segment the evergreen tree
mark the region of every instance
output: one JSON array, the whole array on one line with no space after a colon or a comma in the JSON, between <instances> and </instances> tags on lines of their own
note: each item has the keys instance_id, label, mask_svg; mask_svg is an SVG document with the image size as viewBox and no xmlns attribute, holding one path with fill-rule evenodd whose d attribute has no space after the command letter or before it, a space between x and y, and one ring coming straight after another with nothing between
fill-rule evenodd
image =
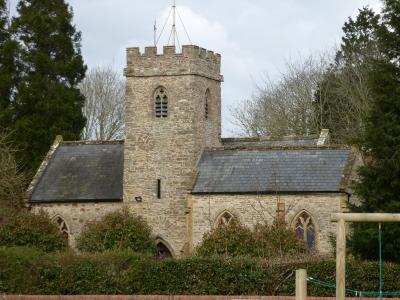
<instances>
[{"instance_id":1,"label":"evergreen tree","mask_svg":"<svg viewBox=\"0 0 400 300\"><path fill-rule=\"evenodd\" d=\"M7 0L0 0L0 130L10 126L11 114L11 107L10 107L16 80L17 71L16 73L15 54L17 43L12 38L9 26L9 19L7 5Z\"/></svg>"},{"instance_id":2,"label":"evergreen tree","mask_svg":"<svg viewBox=\"0 0 400 300\"><path fill-rule=\"evenodd\" d=\"M365 135L361 142L361 148L368 159L366 164L359 169L360 180L355 186L357 194L362 198L362 206L352 208L356 212L377 212L400 213L400 72L399 60L400 56L399 48L400 34L400 2L388 0L384 2L383 20L377 32L382 56L373 62L369 76L372 95L372 104L369 115L366 121L366 130ZM353 236L350 244L354 252L364 258L378 259L378 224L355 223ZM400 224L383 224L383 257L389 260L400 261Z\"/></svg>"},{"instance_id":3,"label":"evergreen tree","mask_svg":"<svg viewBox=\"0 0 400 300\"><path fill-rule=\"evenodd\" d=\"M14 139L22 150L20 159L27 169L35 170L39 165L57 134L61 134L67 140L79 139L82 130L85 124L85 119L82 113L84 98L77 87L78 83L84 78L86 67L83 62L80 50L81 35L72 24L73 12L67 3L63 0L20 0L17 7L19 15L13 21L13 28L21 45L18 55L21 61L21 69L22 75L17 86L17 92L14 111L15 109Z\"/></svg>"}]
</instances>

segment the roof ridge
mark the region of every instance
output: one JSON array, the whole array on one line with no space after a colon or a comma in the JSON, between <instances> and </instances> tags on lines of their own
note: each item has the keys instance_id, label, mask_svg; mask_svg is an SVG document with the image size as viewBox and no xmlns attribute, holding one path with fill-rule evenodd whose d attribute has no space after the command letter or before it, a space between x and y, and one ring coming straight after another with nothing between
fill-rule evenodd
<instances>
[{"instance_id":1,"label":"roof ridge","mask_svg":"<svg viewBox=\"0 0 400 300\"><path fill-rule=\"evenodd\" d=\"M232 137L222 138L220 139L224 142L243 142L247 141L252 142L252 141L256 142L263 141L288 141L307 140L318 139L319 135L315 134L311 135L297 136L294 135L290 136L265 136L245 137Z\"/></svg>"},{"instance_id":2,"label":"roof ridge","mask_svg":"<svg viewBox=\"0 0 400 300\"><path fill-rule=\"evenodd\" d=\"M80 140L78 141L63 141L59 144L66 145L99 145L116 144L124 144L124 141L126 140Z\"/></svg>"},{"instance_id":3,"label":"roof ridge","mask_svg":"<svg viewBox=\"0 0 400 300\"><path fill-rule=\"evenodd\" d=\"M353 147L343 144L331 144L329 145L323 145L319 146L315 145L311 145L289 146L267 146L253 145L255 146L249 145L243 146L215 147L211 147L204 149L209 152L216 151L247 151L245 150L252 151L259 151L266 150L264 151L273 150L324 150L345 149L349 150Z\"/></svg>"}]
</instances>

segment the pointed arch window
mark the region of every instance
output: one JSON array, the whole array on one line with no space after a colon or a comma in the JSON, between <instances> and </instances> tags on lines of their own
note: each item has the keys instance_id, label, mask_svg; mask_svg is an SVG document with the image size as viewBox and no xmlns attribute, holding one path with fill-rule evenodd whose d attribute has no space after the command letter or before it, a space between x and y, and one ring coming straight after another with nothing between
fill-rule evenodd
<instances>
[{"instance_id":1,"label":"pointed arch window","mask_svg":"<svg viewBox=\"0 0 400 300\"><path fill-rule=\"evenodd\" d=\"M64 219L59 216L56 216L54 219L54 221L65 239L68 240L69 236L69 230L67 224Z\"/></svg>"},{"instance_id":2,"label":"pointed arch window","mask_svg":"<svg viewBox=\"0 0 400 300\"><path fill-rule=\"evenodd\" d=\"M160 118L167 118L168 116L168 98L167 93L164 87L159 87L155 90L154 97L155 113L155 117Z\"/></svg>"},{"instance_id":3,"label":"pointed arch window","mask_svg":"<svg viewBox=\"0 0 400 300\"><path fill-rule=\"evenodd\" d=\"M295 231L296 235L299 239L304 241L311 250L315 248L315 225L312 220L311 216L306 212L301 212L303 213L300 213L295 221Z\"/></svg>"},{"instance_id":4,"label":"pointed arch window","mask_svg":"<svg viewBox=\"0 0 400 300\"><path fill-rule=\"evenodd\" d=\"M225 227L230 225L234 219L234 217L230 212L226 211L225 212L221 214L218 218L216 223L216 227Z\"/></svg>"},{"instance_id":5,"label":"pointed arch window","mask_svg":"<svg viewBox=\"0 0 400 300\"><path fill-rule=\"evenodd\" d=\"M207 89L205 95L205 119L208 119L209 115L209 107L211 98L211 94L209 89Z\"/></svg>"}]
</instances>

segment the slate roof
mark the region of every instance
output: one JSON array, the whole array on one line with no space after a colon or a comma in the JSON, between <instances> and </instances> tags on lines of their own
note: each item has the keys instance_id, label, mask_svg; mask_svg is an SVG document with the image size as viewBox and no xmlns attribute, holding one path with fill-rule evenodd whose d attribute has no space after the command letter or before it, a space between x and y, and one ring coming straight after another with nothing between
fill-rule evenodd
<instances>
[{"instance_id":1,"label":"slate roof","mask_svg":"<svg viewBox=\"0 0 400 300\"><path fill-rule=\"evenodd\" d=\"M318 138L311 138L278 140L266 139L265 140L261 139L250 138L246 139L247 138L240 139L228 138L226 139L222 139L223 144L225 148L231 148L251 146L279 147L286 147L291 146L295 147L302 146L310 146L317 145Z\"/></svg>"},{"instance_id":2,"label":"slate roof","mask_svg":"<svg viewBox=\"0 0 400 300\"><path fill-rule=\"evenodd\" d=\"M122 200L123 194L123 149L124 145L121 143L103 143L97 144L75 143L61 143L51 157L44 171L34 189L29 201L32 202L69 202L102 201L118 201Z\"/></svg>"},{"instance_id":3,"label":"slate roof","mask_svg":"<svg viewBox=\"0 0 400 300\"><path fill-rule=\"evenodd\" d=\"M351 149L308 148L300 149L289 149L243 150L224 150L204 151L198 165L198 175L191 193L217 193L294 192L342 192L341 181L345 179L346 167L350 160Z\"/></svg>"}]
</instances>

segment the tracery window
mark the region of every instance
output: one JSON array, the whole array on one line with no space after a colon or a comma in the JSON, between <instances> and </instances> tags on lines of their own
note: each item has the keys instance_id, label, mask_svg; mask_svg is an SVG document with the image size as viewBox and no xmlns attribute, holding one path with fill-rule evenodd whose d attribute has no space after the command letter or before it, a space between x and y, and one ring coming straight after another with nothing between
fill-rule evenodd
<instances>
[{"instance_id":1,"label":"tracery window","mask_svg":"<svg viewBox=\"0 0 400 300\"><path fill-rule=\"evenodd\" d=\"M227 212L225 212L219 216L216 223L217 227L224 227L229 226L229 224L233 221L234 217L232 214L226 211Z\"/></svg>"},{"instance_id":2,"label":"tracery window","mask_svg":"<svg viewBox=\"0 0 400 300\"><path fill-rule=\"evenodd\" d=\"M160 87L158 88L157 88L154 94L155 112L155 117L160 118L164 118L168 117L168 97L166 91L164 87Z\"/></svg>"},{"instance_id":3,"label":"tracery window","mask_svg":"<svg viewBox=\"0 0 400 300\"><path fill-rule=\"evenodd\" d=\"M311 216L306 212L302 212L297 218L295 222L295 228L296 236L300 239L304 241L307 245L309 249L314 249L315 247L315 226L312 221Z\"/></svg>"},{"instance_id":4,"label":"tracery window","mask_svg":"<svg viewBox=\"0 0 400 300\"><path fill-rule=\"evenodd\" d=\"M64 219L63 219L59 216L58 216L54 218L54 220L58 228L62 234L65 239L68 240L69 236L69 232L68 227Z\"/></svg>"},{"instance_id":5,"label":"tracery window","mask_svg":"<svg viewBox=\"0 0 400 300\"><path fill-rule=\"evenodd\" d=\"M205 119L208 119L209 113L209 104L211 97L210 90L208 89L206 90L205 99Z\"/></svg>"}]
</instances>

